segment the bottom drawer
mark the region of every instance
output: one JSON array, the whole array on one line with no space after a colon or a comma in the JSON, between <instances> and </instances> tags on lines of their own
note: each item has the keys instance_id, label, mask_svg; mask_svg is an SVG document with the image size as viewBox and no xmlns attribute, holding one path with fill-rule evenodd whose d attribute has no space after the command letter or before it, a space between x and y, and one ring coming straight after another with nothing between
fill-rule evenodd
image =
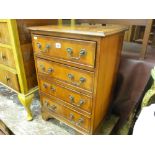
<instances>
[{"instance_id":1,"label":"bottom drawer","mask_svg":"<svg viewBox=\"0 0 155 155\"><path fill-rule=\"evenodd\" d=\"M19 86L17 74L4 70L0 68L0 82L8 86L17 91L19 91Z\"/></svg>"},{"instance_id":2,"label":"bottom drawer","mask_svg":"<svg viewBox=\"0 0 155 155\"><path fill-rule=\"evenodd\" d=\"M87 132L89 132L90 128L90 126L91 118L86 117L79 113L74 111L71 109L65 106L60 103L57 102L50 98L50 99L44 96L41 96L41 98L43 109L46 109L49 113L53 115L57 115L60 119L60 121L63 120L61 121L65 120L65 122L69 125L75 126L74 127L79 129L83 129Z\"/></svg>"}]
</instances>

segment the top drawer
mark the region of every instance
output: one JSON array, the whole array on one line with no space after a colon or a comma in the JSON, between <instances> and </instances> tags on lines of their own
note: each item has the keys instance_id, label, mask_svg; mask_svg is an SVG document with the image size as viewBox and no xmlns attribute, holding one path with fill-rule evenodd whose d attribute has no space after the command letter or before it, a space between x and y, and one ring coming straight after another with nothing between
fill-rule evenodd
<instances>
[{"instance_id":1,"label":"top drawer","mask_svg":"<svg viewBox=\"0 0 155 155\"><path fill-rule=\"evenodd\" d=\"M81 64L89 67L94 68L95 61L96 43L97 42L92 41L88 41L72 39L62 38L45 36L35 35L33 35L33 47L35 52L40 55L47 56L64 60L71 61L74 63Z\"/></svg>"},{"instance_id":2,"label":"top drawer","mask_svg":"<svg viewBox=\"0 0 155 155\"><path fill-rule=\"evenodd\" d=\"M7 22L0 22L0 43L9 44L10 44L10 38L9 33L8 26Z\"/></svg>"}]
</instances>

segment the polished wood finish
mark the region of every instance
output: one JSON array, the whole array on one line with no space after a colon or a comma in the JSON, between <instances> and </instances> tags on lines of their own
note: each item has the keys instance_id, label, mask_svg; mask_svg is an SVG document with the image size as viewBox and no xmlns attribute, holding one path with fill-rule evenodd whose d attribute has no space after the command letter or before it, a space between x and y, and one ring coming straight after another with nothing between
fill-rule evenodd
<instances>
[{"instance_id":1,"label":"polished wood finish","mask_svg":"<svg viewBox=\"0 0 155 155\"><path fill-rule=\"evenodd\" d=\"M93 26L86 25L88 26L83 25L69 26L64 25L62 26L56 26L51 25L44 27L45 26L29 27L29 29L36 31L52 33L55 35L56 33L73 34L81 35L96 36L104 37L110 35L121 32L127 29L128 28L124 26L112 25L105 27L93 25Z\"/></svg>"},{"instance_id":2,"label":"polished wood finish","mask_svg":"<svg viewBox=\"0 0 155 155\"><path fill-rule=\"evenodd\" d=\"M49 113L49 116L52 112L52 115L59 119L63 119L66 123L73 127L75 127L75 128L80 130L84 133L85 132L89 132L90 128L91 120L90 118L85 116L74 110L66 106L59 101L59 102L56 101L51 98L47 97L44 96L46 95L41 95L41 99L43 108L42 110L44 111L44 110Z\"/></svg>"},{"instance_id":3,"label":"polished wood finish","mask_svg":"<svg viewBox=\"0 0 155 155\"><path fill-rule=\"evenodd\" d=\"M57 79L58 80L64 81L68 83L72 84L76 86L87 90L92 92L93 90L93 78L94 76L92 72L86 71L73 67L50 61L49 61L42 59L36 59L36 68L38 73L41 73L45 75L43 76L46 76ZM81 81L82 80L84 81Z\"/></svg>"},{"instance_id":4,"label":"polished wood finish","mask_svg":"<svg viewBox=\"0 0 155 155\"><path fill-rule=\"evenodd\" d=\"M31 27L32 33L33 45L35 56L35 61L40 92L42 104L42 113L43 119L56 118L64 122L78 131L83 134L94 134L105 117L112 97L112 92L116 77L117 73L123 40L124 35L124 31L127 30L127 27L117 26L116 27L110 26L82 26L77 25L73 26L53 26ZM50 38L51 46L51 53L56 51L52 50L52 46L55 42L55 38L58 38L60 44L63 45L64 43L64 38L68 45L72 45L72 39L77 46L77 49L73 50L78 52L79 48L78 40L84 43L80 43L80 48L86 48L85 42L92 43L93 47L96 46L94 53L95 53L94 64L93 66L86 66L82 61L78 63L74 63L74 60L69 60L67 61L65 53L66 51L64 47L60 50L62 54L61 56L54 54L51 56L46 57L44 53L43 55L36 46L38 42L44 46L50 42L45 42L45 39L37 40L37 36L42 36ZM83 106L77 106L77 105L81 99L85 99L87 104L83 104ZM85 80L80 84L80 78L83 77ZM88 54L88 60L91 60L91 56ZM92 48L88 49L88 53L92 50ZM77 125L79 121L80 121L80 126ZM71 39L71 43L68 42ZM66 58L66 61L62 60ZM76 48L75 44L74 48Z\"/></svg>"},{"instance_id":5,"label":"polished wood finish","mask_svg":"<svg viewBox=\"0 0 155 155\"><path fill-rule=\"evenodd\" d=\"M40 91L60 99L66 102L66 104L74 105L75 106L80 109L84 110L84 111L89 113L90 115L92 111L92 98L91 96L87 96L82 93L79 92L62 85L54 83L55 82L52 82L45 80L40 79L40 77L39 77Z\"/></svg>"},{"instance_id":6,"label":"polished wood finish","mask_svg":"<svg viewBox=\"0 0 155 155\"><path fill-rule=\"evenodd\" d=\"M53 37L44 36L36 35L31 36L34 38L33 41L34 50L37 55L49 57L49 58L53 57L59 59L63 59L67 60L80 64L93 68L94 66L96 46L96 42L79 40L63 38ZM49 47L49 48L46 47L50 46ZM72 53L69 53L70 52Z\"/></svg>"},{"instance_id":7,"label":"polished wood finish","mask_svg":"<svg viewBox=\"0 0 155 155\"><path fill-rule=\"evenodd\" d=\"M94 109L94 124L93 126L95 130L105 116L109 106L109 104L112 98L112 93L114 84L115 84L118 67L121 54L121 52L123 41L124 33L118 33L120 34L116 34L109 37L103 38L101 39L100 50L99 59L98 57L100 63L97 64L98 69L97 74L98 74L98 78L95 81L95 104L96 102Z\"/></svg>"}]
</instances>

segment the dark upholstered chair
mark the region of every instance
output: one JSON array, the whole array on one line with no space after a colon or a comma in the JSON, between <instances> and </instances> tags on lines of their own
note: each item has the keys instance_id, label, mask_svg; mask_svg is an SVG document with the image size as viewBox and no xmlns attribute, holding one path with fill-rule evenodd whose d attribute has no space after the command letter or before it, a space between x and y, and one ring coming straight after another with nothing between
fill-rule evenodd
<instances>
[{"instance_id":1,"label":"dark upholstered chair","mask_svg":"<svg viewBox=\"0 0 155 155\"><path fill-rule=\"evenodd\" d=\"M115 95L112 102L112 112L120 117L120 118L115 128L115 132L116 131L120 128L130 119L131 115L133 115L133 118L136 113L137 108L140 106L146 90L146 87L150 78L150 72L154 65L155 64L147 61L141 60L139 60L122 56L119 68L117 80L115 89L114 93Z\"/></svg>"}]
</instances>

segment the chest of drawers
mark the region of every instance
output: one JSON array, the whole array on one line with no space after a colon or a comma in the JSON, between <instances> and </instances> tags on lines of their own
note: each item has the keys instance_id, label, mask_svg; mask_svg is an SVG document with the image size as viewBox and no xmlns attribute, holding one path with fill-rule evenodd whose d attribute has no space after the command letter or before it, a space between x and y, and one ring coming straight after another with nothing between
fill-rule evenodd
<instances>
[{"instance_id":1,"label":"chest of drawers","mask_svg":"<svg viewBox=\"0 0 155 155\"><path fill-rule=\"evenodd\" d=\"M33 93L38 89L37 86L37 82L35 68L31 40L31 36L29 31L27 30L27 26L43 25L52 24L52 22L56 23L56 21L46 20L16 20L6 19L8 20L1 19L0 22L0 83L11 89L17 93L18 93L18 97L20 101L25 107L28 113L27 118L28 120L32 120L32 115L30 109L30 104L32 100L33 97Z\"/></svg>"},{"instance_id":2,"label":"chest of drawers","mask_svg":"<svg viewBox=\"0 0 155 155\"><path fill-rule=\"evenodd\" d=\"M42 117L46 120L53 117L65 123L73 128L83 134L94 134L102 122L106 115L112 94L112 89L114 84L120 57L124 34L126 28L122 26L105 26L101 27L91 26L83 26L78 25L74 26L50 26L30 27L32 34L33 49L35 57L35 64L37 73L37 77L39 85L39 89L42 106Z\"/></svg>"}]
</instances>

